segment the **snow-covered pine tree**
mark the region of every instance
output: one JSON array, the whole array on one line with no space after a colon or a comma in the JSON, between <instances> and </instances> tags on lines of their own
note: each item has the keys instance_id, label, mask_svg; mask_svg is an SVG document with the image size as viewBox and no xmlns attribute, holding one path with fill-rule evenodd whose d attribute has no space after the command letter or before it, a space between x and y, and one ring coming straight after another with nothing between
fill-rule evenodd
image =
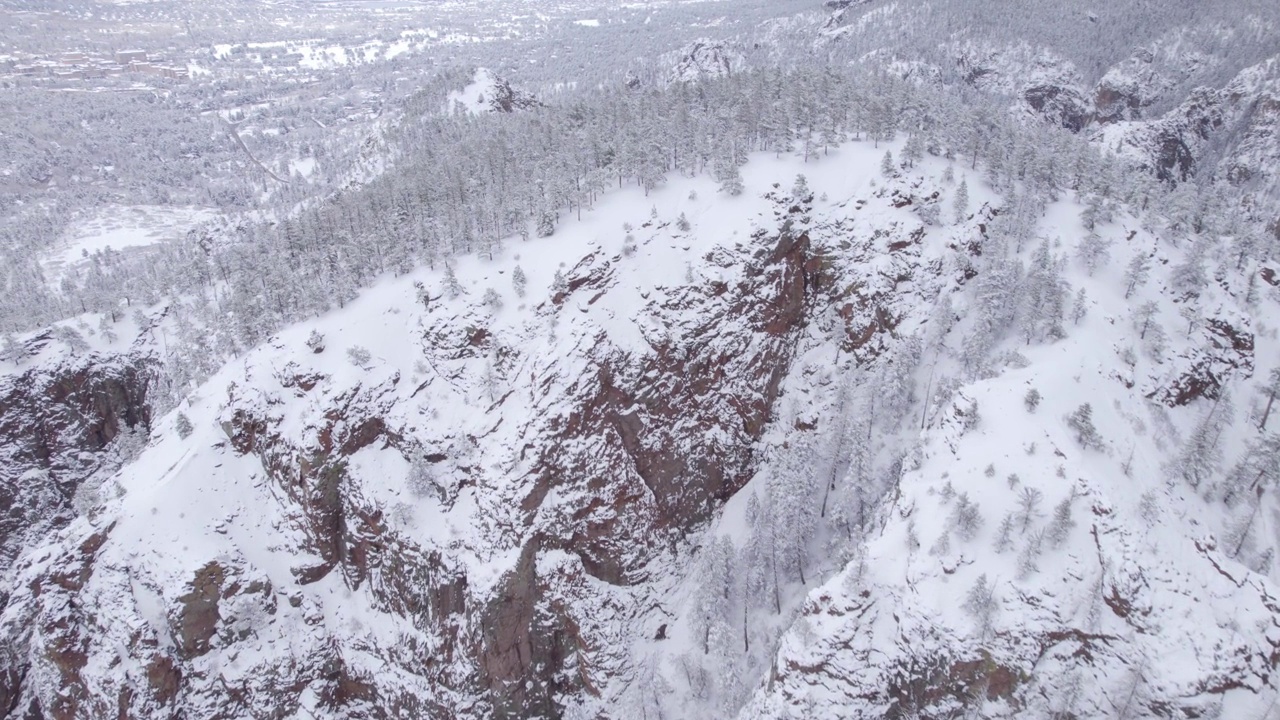
<instances>
[{"instance_id":1,"label":"snow-covered pine tree","mask_svg":"<svg viewBox=\"0 0 1280 720\"><path fill-rule=\"evenodd\" d=\"M1151 255L1144 253L1137 253L1127 265L1124 277L1124 282L1126 287L1124 298L1129 299L1136 290L1145 284L1150 273L1151 265Z\"/></svg>"},{"instance_id":2,"label":"snow-covered pine tree","mask_svg":"<svg viewBox=\"0 0 1280 720\"><path fill-rule=\"evenodd\" d=\"M1052 547L1061 547L1070 536L1070 532L1076 524L1072 517L1072 508L1073 494L1063 499L1056 507L1051 520L1046 530L1046 539Z\"/></svg>"},{"instance_id":3,"label":"snow-covered pine tree","mask_svg":"<svg viewBox=\"0 0 1280 720\"><path fill-rule=\"evenodd\" d=\"M918 132L913 132L908 135L907 140L903 148L902 154L904 167L908 169L912 168L923 158L925 150L925 142L922 134Z\"/></svg>"},{"instance_id":4,"label":"snow-covered pine tree","mask_svg":"<svg viewBox=\"0 0 1280 720\"><path fill-rule=\"evenodd\" d=\"M1081 405L1066 418L1066 423L1071 430L1078 444L1087 449L1105 450L1105 444L1093 422L1091 403L1085 403Z\"/></svg>"},{"instance_id":5,"label":"snow-covered pine tree","mask_svg":"<svg viewBox=\"0 0 1280 720\"><path fill-rule=\"evenodd\" d=\"M1088 310L1088 298L1084 288L1080 288L1075 297L1072 307L1071 315L1073 323L1077 325L1087 316Z\"/></svg>"},{"instance_id":6,"label":"snow-covered pine tree","mask_svg":"<svg viewBox=\"0 0 1280 720\"><path fill-rule=\"evenodd\" d=\"M517 296L523 298L527 290L527 277L521 266L517 264L512 271L512 279L513 289Z\"/></svg>"},{"instance_id":7,"label":"snow-covered pine tree","mask_svg":"<svg viewBox=\"0 0 1280 720\"><path fill-rule=\"evenodd\" d=\"M194 430L193 424L188 416L184 412L179 412L176 417L175 422L175 429L180 439L185 439L189 437Z\"/></svg>"},{"instance_id":8,"label":"snow-covered pine tree","mask_svg":"<svg viewBox=\"0 0 1280 720\"><path fill-rule=\"evenodd\" d=\"M955 192L952 203L953 214L956 223L961 223L968 219L969 211L969 195L967 179L962 179Z\"/></svg>"},{"instance_id":9,"label":"snow-covered pine tree","mask_svg":"<svg viewBox=\"0 0 1280 720\"><path fill-rule=\"evenodd\" d=\"M881 174L886 177L891 177L895 176L897 172L897 168L891 151L887 150L885 154L882 158L880 169Z\"/></svg>"},{"instance_id":10,"label":"snow-covered pine tree","mask_svg":"<svg viewBox=\"0 0 1280 720\"><path fill-rule=\"evenodd\" d=\"M1088 234L1082 239L1078 247L1077 254L1090 277L1109 260L1110 254L1110 242L1094 230L1090 230Z\"/></svg>"},{"instance_id":11,"label":"snow-covered pine tree","mask_svg":"<svg viewBox=\"0 0 1280 720\"><path fill-rule=\"evenodd\" d=\"M445 267L443 280L445 295L450 299L457 299L463 293L463 289L456 276L452 264L446 262Z\"/></svg>"},{"instance_id":12,"label":"snow-covered pine tree","mask_svg":"<svg viewBox=\"0 0 1280 720\"><path fill-rule=\"evenodd\" d=\"M1022 534L1026 534L1030 529L1032 525L1041 515L1039 508L1044 494L1038 488L1026 487L1018 496L1018 508L1016 516L1016 521Z\"/></svg>"},{"instance_id":13,"label":"snow-covered pine tree","mask_svg":"<svg viewBox=\"0 0 1280 720\"><path fill-rule=\"evenodd\" d=\"M995 583L988 580L988 576L984 573L975 582L966 595L962 608L973 617L979 629L979 638L985 638L990 631L992 622L999 607L999 600L995 592Z\"/></svg>"}]
</instances>

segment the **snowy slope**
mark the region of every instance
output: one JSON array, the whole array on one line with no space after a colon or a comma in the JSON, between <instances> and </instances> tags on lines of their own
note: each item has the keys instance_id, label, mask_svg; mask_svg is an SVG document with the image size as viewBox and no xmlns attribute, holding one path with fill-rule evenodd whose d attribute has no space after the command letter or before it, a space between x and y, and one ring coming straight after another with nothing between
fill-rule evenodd
<instances>
[{"instance_id":1,"label":"snowy slope","mask_svg":"<svg viewBox=\"0 0 1280 720\"><path fill-rule=\"evenodd\" d=\"M218 672L252 702L295 708L300 717L325 707L339 714L376 711L346 686L372 684L381 702L439 709L553 702L549 690L504 698L508 675L535 672L501 643L539 643L539 638L484 637L507 613L494 594L535 591L554 607L551 592L587 593L566 609L565 623L586 634L628 629L586 626L595 604L612 595L625 613L639 614L645 588L629 589L664 545L645 546L652 531L675 541L734 485L686 488L691 470L648 467L645 477L669 484L656 498L636 471L624 472L613 509L596 507L600 486L626 457L658 463L674 442L688 443L700 462L748 466L751 434L723 413L730 399L747 424L757 426L769 412L748 375L720 375L718 353L744 351L740 360L772 377L785 370L787 326L772 328L768 304L745 311L724 305L740 292L799 287L794 273L776 278L754 255L778 242L773 203L717 200L714 187L704 180L675 182L650 198L620 195L571 231L535 247L515 246L499 263L464 257L453 270L461 286L452 293L441 272L426 272L379 286L339 313L285 333L213 378L180 408L196 429L185 441L172 431L175 414L153 424L155 443L110 483L107 506L65 529L65 548L28 557L20 592L5 609L12 661L25 668L21 704L79 712L104 698L128 694L139 713L171 706L200 715L231 701L225 690L173 679ZM682 398L680 407L724 427L705 440L692 433L600 437L582 410L614 402L610 383L655 384L682 332L727 346L679 350L686 363L680 379L703 373L706 395ZM447 664L428 654L401 658L401 676L374 673L409 641L458 658ZM84 643L86 664L51 662L41 650L52 642ZM511 588L535 554L539 575L566 576L549 587ZM45 586L70 563L93 567L88 581ZM262 680L282 673L299 680L298 690L281 698ZM722 325L705 326L690 304L740 324L737 339ZM325 335L327 349L317 355L305 342L313 329ZM520 298L511 282L518 266L527 279L527 297ZM355 367L345 350L365 347L371 358ZM763 272L724 298L723 286ZM593 475L586 467L603 453L613 457ZM601 676L625 658L599 658ZM671 496L687 492L705 499L684 505ZM758 176L749 180L757 196L767 185ZM572 542L577 533L596 536L594 542ZM68 594L82 611L67 615ZM133 662L113 663L122 647Z\"/></svg>"},{"instance_id":2,"label":"snowy slope","mask_svg":"<svg viewBox=\"0 0 1280 720\"><path fill-rule=\"evenodd\" d=\"M1199 236L1174 244L1157 219L1116 210L1096 227L1111 256L1090 275L1077 250L1089 234L1069 193L1032 216L940 157L883 176L880 148L864 141L811 161L758 155L744 168L745 194L728 198L707 179L672 178L655 192L619 191L548 239L509 242L496 259L473 257L383 281L343 309L288 329L224 368L152 427L151 444L104 485L103 502L16 562L17 579L1 616L5 707L60 717L96 717L119 708L136 717L655 717L948 717L964 706L985 717L1143 716L1221 708L1224 717L1261 716L1274 700L1280 617L1267 549L1277 535L1271 491L1224 503L1225 479L1261 423L1257 387L1276 357L1271 286L1245 283L1225 245ZM1084 289L1080 320L1030 323L1021 290L1038 266L1066 304ZM1207 422L1222 458L1201 476L1173 462ZM1084 449L1064 417L1089 401L1102 444ZM1133 307L1151 300L1166 342L1158 348L1134 326ZM1153 253L1150 276L1126 299L1125 267L1139 253ZM994 587L981 614L961 607L982 575ZM1193 247L1206 268L1198 287L1183 269ZM994 548L1003 516L1017 524L1003 553ZM1042 493L1026 521L1017 514L1022 492ZM1044 398L1030 414L1024 396L1034 386ZM977 332L1003 303L1003 321ZM1257 506L1245 536L1232 531ZM970 200L955 213L961 180Z\"/></svg>"},{"instance_id":3,"label":"snowy slope","mask_svg":"<svg viewBox=\"0 0 1280 720\"><path fill-rule=\"evenodd\" d=\"M1249 196L1248 204L1276 224L1275 203L1280 191L1273 169L1277 165L1278 71L1272 9L1229 11L1223 4L1197 7L1207 14L1195 22L1185 7L1168 9L1167 17L1153 18L1162 6L1116 4L1107 9L1133 31L1120 45L1098 42L1093 29L1069 41L1071 33L1097 23L1106 23L1094 9L1052 3L1024 10L1042 16L1011 36L1002 28L989 33L974 32L987 18L975 17L971 28L955 16L992 11L975 2L944 9L904 1L892 3L830 3L811 28L820 46L855 54L856 62L875 62L893 74L922 83L973 87L991 104L1035 124L1046 123L1088 136L1102 152L1122 155L1166 182L1218 183L1225 193ZM991 18L1015 28L1017 21L997 13Z\"/></svg>"},{"instance_id":4,"label":"snowy slope","mask_svg":"<svg viewBox=\"0 0 1280 720\"><path fill-rule=\"evenodd\" d=\"M986 377L957 385L953 398L928 413L917 443L874 521L875 531L854 562L809 594L772 667L770 683L758 693L742 717L928 716L978 711L985 717L1097 717L1190 716L1265 717L1278 698L1273 679L1280 634L1271 555L1240 551L1256 541L1273 544L1277 529L1274 515L1238 539L1239 520L1253 512L1246 500L1228 510L1216 502L1224 489L1193 483L1171 464L1201 422L1219 413L1230 459L1244 454L1239 442L1258 436L1249 376L1254 359L1269 364L1276 355L1274 334L1251 333L1240 286L1210 284L1198 300L1196 329L1185 338L1185 321L1175 314L1180 289L1159 269L1135 298L1125 299L1124 268L1135 254L1154 253L1156 268L1176 267L1182 253L1142 231L1136 218L1122 216L1101 231L1112 243L1111 262L1091 277L1073 266L1068 282L1088 293L1087 314L1062 340L1043 346L1006 341L1007 358ZM1238 408L1205 397L1180 408L1162 403L1193 355L1210 354L1227 369L1217 374L1237 393ZM1148 299L1160 304L1161 322L1171 329L1170 347L1157 355L1135 338L1133 309ZM1050 206L1038 229L1045 237L1061 236L1066 253L1084 233L1072 203ZM916 384L953 372L958 346L953 332L917 372ZM1083 448L1066 418L1089 401L1102 445ZM962 512L967 501L979 514L978 526L966 531ZM1033 411L1024 400L1033 388L1044 397ZM1274 511L1274 501L1264 497L1262 515ZM1014 530L1001 541L1004 518ZM1028 511L1027 492L1041 499Z\"/></svg>"}]
</instances>

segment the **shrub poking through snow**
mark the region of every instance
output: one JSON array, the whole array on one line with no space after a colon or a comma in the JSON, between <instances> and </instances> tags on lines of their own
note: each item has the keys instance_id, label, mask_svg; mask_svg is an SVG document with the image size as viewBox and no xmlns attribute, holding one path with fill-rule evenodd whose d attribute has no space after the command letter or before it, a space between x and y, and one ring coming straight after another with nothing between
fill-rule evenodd
<instances>
[{"instance_id":1,"label":"shrub poking through snow","mask_svg":"<svg viewBox=\"0 0 1280 720\"><path fill-rule=\"evenodd\" d=\"M351 363L356 366L363 369L367 368L371 360L371 352L362 346L352 346L347 349L347 356Z\"/></svg>"}]
</instances>

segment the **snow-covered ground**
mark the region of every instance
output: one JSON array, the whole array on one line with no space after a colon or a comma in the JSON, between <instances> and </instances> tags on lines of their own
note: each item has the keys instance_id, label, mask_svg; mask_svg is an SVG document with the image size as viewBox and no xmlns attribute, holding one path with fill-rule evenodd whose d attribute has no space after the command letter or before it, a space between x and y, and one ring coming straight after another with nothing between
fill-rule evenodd
<instances>
[{"instance_id":1,"label":"snow-covered ground","mask_svg":"<svg viewBox=\"0 0 1280 720\"><path fill-rule=\"evenodd\" d=\"M49 381L33 402L93 419L104 402L83 389L94 365L156 372L145 448L122 466L43 488L66 519L71 491L78 516L12 563L0 615L0 699L56 717L134 716L685 718L1276 718L1280 643L1278 418L1267 419L1280 390L1278 265L1232 234L1247 223L1196 215L1189 194L1166 196L1091 159L993 149L1028 141L1013 127L1002 137L930 131L946 104L907 116L934 156L881 169L886 150L901 160L904 141L844 142L819 156L752 154L736 197L705 177L670 177L654 191L610 190L580 217L558 217L554 234L383 276L339 308L282 329L254 348L218 345L223 367L187 372L183 348L217 343L231 324L254 328L257 287L212 276L198 288L225 317L192 319L182 301L81 316L5 338L0 424L8 429L23 386ZM397 101L414 93L438 107L444 94L438 62L487 66L548 93L585 85L601 48L632 36L683 38L637 86L739 75L794 42L836 55L864 41L895 75L932 84L953 71L876 44L913 26L932 4L784 3L813 13L776 21L763 44L729 35L768 2L685 0L632 4L468 0L432 5L392 2L317 5L379 21L241 27L191 51L188 82L135 86L177 104L197 97L208 120L235 120L272 171L308 181L238 197L285 197L274 218L359 186L396 161L381 137L398 126ZM1134 165L1213 161L1233 174L1227 194L1273 182L1277 60L1255 66L1221 89L1169 97L1217 60L1171 36L1107 70L1064 48L969 35L942 47L965 81L1057 147L1042 122L1071 128ZM118 206L80 221L41 260L54 286L101 250L141 253L217 216L205 207ZM483 66L442 112L484 114L514 91ZM2 495L10 526L33 515L16 497L54 476L46 469L23 474ZM5 458L39 457L62 422L34 412L33 444ZM184 90L261 74L213 103ZM665 13L708 5L679 28L663 27ZM504 56L493 39L540 47L528 57ZM96 467L88 450L57 457L64 466ZM598 43L582 54L543 37ZM1122 198L1156 199L1149 213L1124 205ZM1054 199L1022 205L1031 186ZM108 437L116 417L87 432Z\"/></svg>"},{"instance_id":2,"label":"snow-covered ground","mask_svg":"<svg viewBox=\"0 0 1280 720\"><path fill-rule=\"evenodd\" d=\"M85 260L94 253L110 249L122 252L132 250L183 237L192 228L217 216L217 212L209 208L189 206L157 206L136 205L132 206L114 206L103 209L71 226L62 245L53 249L45 259L46 270L54 282L63 270Z\"/></svg>"},{"instance_id":3,"label":"snow-covered ground","mask_svg":"<svg viewBox=\"0 0 1280 720\"><path fill-rule=\"evenodd\" d=\"M981 280L965 283L969 250L1004 199L960 167L949 182L938 158L884 178L880 158L902 144L850 143L814 160L757 154L744 169L744 195L727 197L709 179L675 177L648 195L634 188L608 194L580 220L565 218L552 238L506 240L493 256L471 256L380 282L343 308L287 329L221 371L153 426L153 440L141 458L104 483L105 507L67 528L68 544L108 527L92 579L75 597L97 617L83 628L95 688L139 687L153 652L183 653L165 618L184 608L193 580L215 564L244 589L226 599L218 625L229 631L187 666L248 688L281 657L317 658L336 651L358 673L373 673L384 692L448 699L393 650L407 641L444 648L445 625L412 626L385 605L397 601L389 576L354 585L337 570L314 582L298 579L331 561L317 542L307 492L282 483L278 462L352 440L371 416L387 430L343 460L343 513L376 514L379 537L411 556L439 553L448 573L466 577L468 604L484 608L522 568L522 532L554 533L593 497L571 483L551 491L530 519L519 512L536 472L525 452L579 410L572 403L604 357L649 358L699 322L680 313L690 289L741 288L753 275L736 258L764 251L791 203L812 205L792 219L830 266L837 297L869 299L881 310L818 306L805 326L770 425L758 442L758 471L683 553L723 536L744 559L761 537L749 505L778 497L779 478L795 478L795 447L815 448L806 468L841 483L831 502L841 505L804 540L809 584L784 576L778 605L731 590L753 652L703 653L708 555L657 551L645 581L624 587L583 578L579 556L556 548L540 551L537 562L591 654L588 674L601 699L580 695L584 711L657 706L692 717L723 717L754 693L742 717L842 717L883 713L896 677L916 658L955 669L979 657L1015 679L991 692L988 715L1039 717L1060 706L1058 687L1075 681L1079 712L1104 717L1124 705L1124 692L1186 697L1244 718L1268 709L1257 649L1279 641L1272 581L1224 553L1222 540L1234 518L1184 485L1164 464L1215 404L1206 400L1171 409L1148 400L1188 368L1187 357L1214 339L1207 323L1184 340L1167 270L1182 264L1185 250L1165 244L1124 211L1098 226L1112 259L1090 275L1077 256L1083 207L1068 196L1048 206L1028 243L1010 257L1028 268L1046 241L1073 296L1084 289L1083 313L1052 343L1004 333L987 372L969 378L959 358L978 314ZM874 531L864 544L841 545L836 517L850 517L850 483L883 481L843 477L841 427L858 425L866 412L880 418L872 466L895 454L903 461L866 521ZM1133 256L1155 252L1155 269L1138 293L1158 304L1156 321L1171 329L1168 346L1154 354L1137 341L1123 273ZM1200 312L1247 332L1233 286L1205 288ZM850 352L841 329L881 311L894 316L895 327ZM1082 449L1064 418L1087 400L1104 445ZM995 606L985 627L962 604L984 575ZM886 418L892 373L905 373L907 416L893 424ZM9 623L56 610L20 592L5 611ZM324 716L314 688L288 699L290 717ZM1280 352L1272 333L1256 333L1257 376ZM126 631L156 637L156 651L134 646L113 666ZM243 454L234 448L256 422L273 443ZM415 486L415 451L431 456L431 492ZM1211 698L1200 687L1225 673L1243 684ZM982 519L972 531L956 526L957 505L977 507ZM964 218L949 211L962 180L971 198ZM1041 498L1026 521L1018 517L1020 498L1034 490ZM806 175L811 201L789 197L797 174ZM1240 396L1235 427L1245 427L1256 405ZM1005 516L1016 518L1008 548L996 549ZM1225 457L1239 457L1247 432L1227 439ZM1094 656L1088 669L1066 667L1071 652ZM947 209L936 224L921 223L929 204ZM23 570L33 579L55 567L40 561ZM177 433L179 412L194 425L189 438ZM1024 398L1032 387L1043 397L1032 413ZM811 485L801 503L818 503L820 483ZM449 672L477 672L465 656ZM1263 518L1255 532L1273 536L1272 520ZM321 354L307 344L314 332L324 339Z\"/></svg>"},{"instance_id":4,"label":"snow-covered ground","mask_svg":"<svg viewBox=\"0 0 1280 720\"><path fill-rule=\"evenodd\" d=\"M497 79L491 71L485 68L478 68L471 82L461 90L456 90L449 93L446 106L449 113L458 112L470 114L485 114L494 111L491 103L497 83Z\"/></svg>"}]
</instances>

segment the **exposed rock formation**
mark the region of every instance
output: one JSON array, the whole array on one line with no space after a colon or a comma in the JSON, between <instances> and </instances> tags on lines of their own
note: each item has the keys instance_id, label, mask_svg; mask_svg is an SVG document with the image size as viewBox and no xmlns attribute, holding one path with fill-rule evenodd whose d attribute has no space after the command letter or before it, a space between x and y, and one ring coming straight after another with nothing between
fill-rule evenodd
<instances>
[{"instance_id":1,"label":"exposed rock formation","mask_svg":"<svg viewBox=\"0 0 1280 720\"><path fill-rule=\"evenodd\" d=\"M149 360L132 355L104 356L93 354L36 366L22 373L0 377L0 575L6 574L17 555L32 541L65 524L71 517L71 500L82 482L100 468L102 451L125 430L136 429L145 436L150 424L148 397L156 374Z\"/></svg>"},{"instance_id":2,"label":"exposed rock formation","mask_svg":"<svg viewBox=\"0 0 1280 720\"><path fill-rule=\"evenodd\" d=\"M691 82L704 78L723 77L741 69L743 61L742 53L728 43L706 40L701 40L693 43L678 54L668 80L675 82Z\"/></svg>"},{"instance_id":3,"label":"exposed rock formation","mask_svg":"<svg viewBox=\"0 0 1280 720\"><path fill-rule=\"evenodd\" d=\"M1274 347L1221 282L1197 291L1207 319L1162 357L1123 353L1135 334L1124 318L1115 267L1072 274L1069 235L1047 267L1084 288L1098 299L1080 329L1056 327L1034 342L1012 337L1009 286L1029 280L1030 248L996 276L1002 202L970 174L974 215L943 222L937 209L953 198L944 160L929 158L870 177L886 148L853 142L830 161L803 164L809 179L789 191L749 175L746 198L679 191L683 220L642 209L620 233L616 217L567 225L557 239L519 246L531 283L504 304L485 299L510 286L511 261L459 258L457 296L421 301L419 290L445 281L427 269L380 285L333 314L289 328L222 370L185 404L192 433L179 436L174 416L150 417L154 442L112 479L123 492L19 554L0 624L0 705L13 717L504 718L626 715L658 695L700 717L722 717L750 698L746 717L797 715L814 705L833 715L946 717L976 701L988 718L1063 711L1059 690L1073 682L1105 689L1080 700L1078 716L1098 716L1134 664L1170 646L1201 650L1140 697L1150 712L1207 713L1216 698L1266 694L1280 654L1280 612L1268 581L1213 532L1227 525L1196 492L1171 492L1152 460L1232 378L1258 372ZM800 578L775 580L776 594L744 589L729 628L696 625L704 607L711 536L735 563L734 535L754 534L752 498L811 479L827 537L814 537ZM1162 290L1185 248L1160 241L1128 214L1097 222L1122 267L1132 254L1158 248L1148 288L1167 324L1191 297ZM696 683L714 637L759 680L712 706ZM976 372L959 365L979 318L1009 310L996 330L1012 340ZM1014 512L1023 487L1045 495L1006 550L993 549L1000 517ZM986 571L999 601L984 626L958 604ZM1072 226L1081 208L1064 196L1033 217L1036 233ZM1088 398L1101 444L1084 448L1062 420ZM987 513L961 535L952 480ZM137 396L121 389L106 406L117 434ZM1031 423L1024 397L1045 370L1053 378ZM1117 481L1125 452L1136 453L1145 470ZM1126 367L1101 367L1097 347L1116 348ZM1157 510L1140 510L1144 488L1165 488ZM1052 535L1045 515L1064 501L1069 515ZM354 366L337 347L359 343L369 357ZM307 339L322 330L332 349L317 354ZM802 528L777 525L769 541Z\"/></svg>"},{"instance_id":4,"label":"exposed rock formation","mask_svg":"<svg viewBox=\"0 0 1280 720\"><path fill-rule=\"evenodd\" d=\"M792 224L803 212L779 201L774 228L708 254L708 270L726 279L664 288L640 306L639 325L656 332L640 347L575 319L586 308L612 314L610 297L629 294L619 266L629 260L593 253L582 260L538 313L560 318L579 345L569 356L538 359L524 354L510 329L479 325L483 315L455 315L442 303L427 311L417 338L435 377L406 382L398 372L341 381L330 365L342 361L338 354L301 351L287 363L253 361L229 384L220 418L224 463L258 469L259 487L276 502L290 569L286 577L265 573L241 554L221 552L169 572L179 583L102 560L99 550L112 541L119 552L130 543L111 527L75 529L89 535L65 555L24 564L25 591L7 611L4 697L59 718L82 717L106 697L130 715L236 716L244 707L287 713L310 704L356 717L394 717L399 709L456 716L468 696L476 712L499 717L559 716L565 697L598 691L612 662L592 610L600 583L618 588L617 611L635 613L657 560L685 542L753 475L756 444L768 421L823 278L807 233ZM456 502L483 506L466 514L492 528L461 546L412 540L396 508L371 495L366 459L391 455L429 466L443 512ZM371 609L388 617L393 633L369 650L410 675L389 683L349 657L364 645L332 622L317 625L314 586L367 594ZM452 401L455 382L476 383L488 358L512 387L472 414L465 428L418 425L418 409ZM476 554L511 553L511 565L496 577L473 578ZM208 686L210 668L233 654L255 657L242 671ZM124 647L143 670L86 677ZM287 663L273 656L282 641L295 647ZM121 602L112 613L67 610ZM404 654L392 642L431 648L430 652ZM59 655L44 655L51 633L58 638ZM135 606L139 583L153 599ZM107 403L121 418L132 404ZM233 515L217 531L235 535ZM669 230L666 224L646 226L654 236ZM281 684L269 692L263 682L274 676ZM75 566L74 583L59 579ZM137 619L112 624L113 614Z\"/></svg>"}]
</instances>

